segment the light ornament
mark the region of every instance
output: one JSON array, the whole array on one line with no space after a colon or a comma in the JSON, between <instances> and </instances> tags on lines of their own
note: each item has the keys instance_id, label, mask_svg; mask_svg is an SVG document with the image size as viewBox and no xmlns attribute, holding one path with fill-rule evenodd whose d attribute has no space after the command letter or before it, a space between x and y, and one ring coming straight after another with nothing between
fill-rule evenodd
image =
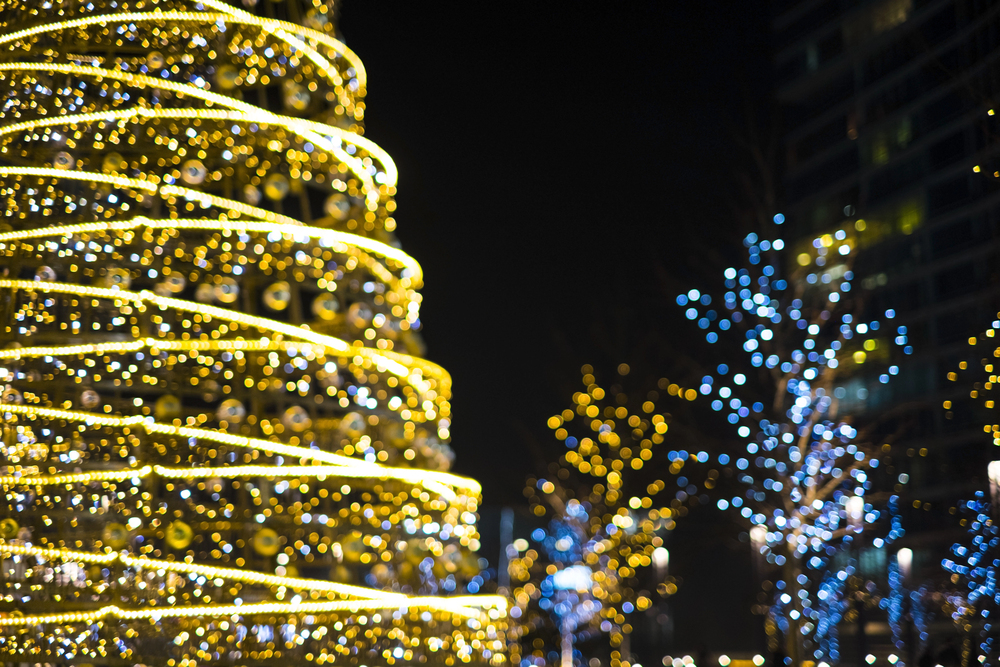
<instances>
[{"instance_id":1,"label":"light ornament","mask_svg":"<svg viewBox=\"0 0 1000 667\"><path fill-rule=\"evenodd\" d=\"M773 590L770 624L785 638L785 650L793 662L814 660L836 663L840 657L837 624L846 609L846 585L854 565L834 566L833 555L850 549L873 523L888 517L885 508L877 507L867 497L880 455L872 440L879 434L885 451L901 433L883 434L877 419L859 430L869 395L899 372L891 352L912 353L904 326L893 326L894 311L874 319L854 286L854 262L861 239L855 229L845 228L807 240L793 247L781 239L765 239L752 232L744 238L748 263L724 270L725 291L720 299L695 288L676 297L677 304L705 336L706 343L719 349L697 392L732 427L739 446L732 456L726 455L742 492L717 502L719 509L738 513L749 528L752 545L764 565L776 573L764 586ZM880 546L903 534L894 521L887 538L876 540Z\"/></svg>"},{"instance_id":2,"label":"light ornament","mask_svg":"<svg viewBox=\"0 0 1000 667\"><path fill-rule=\"evenodd\" d=\"M925 652L929 636L930 608L941 605L934 603L926 587L913 588L912 584L913 574L913 551L908 548L901 548L890 558L888 570L889 593L880 601L880 607L886 610L894 646L901 652L907 650L907 643L914 642L909 652L914 655L920 655ZM907 631L910 623L916 632L912 634ZM902 666L902 661L897 662Z\"/></svg>"},{"instance_id":3,"label":"light ornament","mask_svg":"<svg viewBox=\"0 0 1000 667\"><path fill-rule=\"evenodd\" d=\"M0 334L0 485L7 501L0 522L0 651L6 661L60 664L140 664L161 667L202 664L501 665L507 661L507 599L496 595L472 595L488 585L477 555L480 484L450 472L451 377L420 354L422 268L393 237L397 168L387 153L364 136L366 73L360 60L337 38L322 1L261 2L261 16L219 0L69 1L55 9L15 3L0 11L0 84L7 102L0 120L0 188L5 204L0 235L4 329ZM309 27L283 19L302 16Z\"/></svg>"}]
</instances>

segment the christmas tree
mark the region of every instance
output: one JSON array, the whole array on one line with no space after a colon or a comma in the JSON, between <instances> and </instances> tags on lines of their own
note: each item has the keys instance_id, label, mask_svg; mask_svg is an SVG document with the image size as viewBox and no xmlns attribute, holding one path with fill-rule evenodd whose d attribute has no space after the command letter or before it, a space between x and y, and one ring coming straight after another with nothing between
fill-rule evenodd
<instances>
[{"instance_id":1,"label":"christmas tree","mask_svg":"<svg viewBox=\"0 0 1000 667\"><path fill-rule=\"evenodd\" d=\"M394 234L396 168L387 154L363 136L365 69L336 36L329 4L246 0L242 8L217 0L15 0L1 8L0 186L6 208L0 238L2 313L2 481L7 500L0 524L0 650L6 663L134 665L359 664L505 662L504 599L479 595L478 483L449 473L450 377L419 354L421 267L397 247Z\"/></svg>"}]
</instances>

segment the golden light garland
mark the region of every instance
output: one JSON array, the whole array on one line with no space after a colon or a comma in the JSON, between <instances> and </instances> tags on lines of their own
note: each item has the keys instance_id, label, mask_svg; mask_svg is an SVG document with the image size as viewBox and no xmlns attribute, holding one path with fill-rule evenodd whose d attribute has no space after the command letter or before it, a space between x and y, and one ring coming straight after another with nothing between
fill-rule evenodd
<instances>
[{"instance_id":1,"label":"golden light garland","mask_svg":"<svg viewBox=\"0 0 1000 667\"><path fill-rule=\"evenodd\" d=\"M667 438L671 414L661 412L660 393L654 390L642 396L629 396L620 382L606 388L597 382L592 365L581 368L583 390L573 393L572 406L550 417L546 423L567 449L542 478L530 477L524 492L536 517L548 517L548 524L531 532L531 540L519 539L512 544L508 569L512 587L512 616L518 619L522 640L512 650L512 661L522 656L537 665L558 649L563 666L574 664L574 645L606 634L611 646L610 667L631 667L633 658L628 652L626 638L632 631L633 612L644 612L678 592L677 580L666 573L665 535L676 527L676 519L687 514L688 492L682 491L667 503L664 497L667 486L675 487L675 481L653 476L680 475L688 463L707 463L706 453L671 452L654 462L654 456ZM672 396L685 396L685 390L663 377L657 387ZM719 479L719 470L710 469L702 482L706 490L713 488ZM624 378L631 370L626 363L618 367L619 378ZM640 576L645 568L652 568L653 577Z\"/></svg>"},{"instance_id":2,"label":"golden light garland","mask_svg":"<svg viewBox=\"0 0 1000 667\"><path fill-rule=\"evenodd\" d=\"M218 0L69 0L54 6L15 2L0 10L0 86L6 93L0 117L0 302L4 325L0 342L0 484L7 501L0 523L0 654L17 663L193 666L200 664L346 663L359 665L505 663L507 600L475 593L484 585L477 556L479 483L450 473L451 379L444 369L420 357L421 267L393 238L397 169L389 155L362 134L366 73L360 60L334 35L328 4L247 0L243 9Z\"/></svg>"},{"instance_id":3,"label":"golden light garland","mask_svg":"<svg viewBox=\"0 0 1000 667\"><path fill-rule=\"evenodd\" d=\"M968 338L969 349L965 360L959 362L957 371L948 372L948 381L957 382L961 376L973 375L968 392L969 397L984 408L983 416L988 420L983 425L983 431L991 436L994 445L1000 447L1000 424L996 423L996 407L997 399L994 391L1000 382L1000 344L997 340L1000 329L1000 320L996 319L982 334ZM943 401L947 419L954 418L954 399L948 399ZM963 377L967 383L971 378ZM996 316L1000 318L999 311Z\"/></svg>"}]
</instances>

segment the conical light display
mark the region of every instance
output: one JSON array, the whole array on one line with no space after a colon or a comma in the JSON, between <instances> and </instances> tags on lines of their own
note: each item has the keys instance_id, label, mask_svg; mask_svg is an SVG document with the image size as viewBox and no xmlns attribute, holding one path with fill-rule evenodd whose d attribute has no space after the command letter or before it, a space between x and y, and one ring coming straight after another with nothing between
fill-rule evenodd
<instances>
[{"instance_id":1,"label":"conical light display","mask_svg":"<svg viewBox=\"0 0 1000 667\"><path fill-rule=\"evenodd\" d=\"M3 382L0 478L7 500L0 523L0 653L6 663L125 665L411 664L504 663L505 600L480 594L477 530L478 483L449 473L450 377L419 355L421 266L394 241L396 168L387 154L363 136L365 69L334 33L333 7L296 1L245 3L132 0L29 0L0 7L0 195L4 202L0 245L0 378Z\"/></svg>"}]
</instances>

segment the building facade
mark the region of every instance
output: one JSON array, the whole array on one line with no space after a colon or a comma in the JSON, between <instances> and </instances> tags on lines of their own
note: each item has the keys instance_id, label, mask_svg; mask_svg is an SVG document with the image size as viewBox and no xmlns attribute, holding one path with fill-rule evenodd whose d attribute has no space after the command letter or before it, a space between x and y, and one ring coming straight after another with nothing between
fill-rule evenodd
<instances>
[{"instance_id":1,"label":"building facade","mask_svg":"<svg viewBox=\"0 0 1000 667\"><path fill-rule=\"evenodd\" d=\"M1000 3L986 0L775 0L773 22L778 100L782 110L783 208L792 237L848 228L864 251L857 266L858 281L873 312L894 308L897 327L886 335L905 336L913 351L894 381L883 385L876 381L847 396L874 413L891 416L885 432L899 436L885 460L892 490L901 495L907 536L891 548L911 548L914 558L908 584L940 590L947 585L939 564L961 530L953 509L957 501L988 487L987 463L997 456L972 407L963 407L970 389L946 380L968 349L967 340L996 320L1000 299L1000 122L1000 43ZM859 557L861 573L877 581L894 554L869 551ZM876 613L866 629L874 636L889 630ZM948 624L942 615L937 627L947 643Z\"/></svg>"}]
</instances>

